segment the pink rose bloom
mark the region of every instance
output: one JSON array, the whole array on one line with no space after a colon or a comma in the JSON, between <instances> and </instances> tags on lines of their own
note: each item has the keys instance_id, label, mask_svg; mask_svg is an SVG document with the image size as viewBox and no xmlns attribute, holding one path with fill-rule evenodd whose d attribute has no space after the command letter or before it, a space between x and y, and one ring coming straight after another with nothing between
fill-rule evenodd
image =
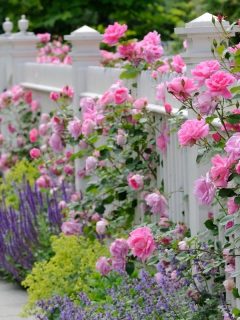
<instances>
[{"instance_id":1,"label":"pink rose bloom","mask_svg":"<svg viewBox=\"0 0 240 320\"><path fill-rule=\"evenodd\" d=\"M209 132L209 125L203 119L201 120L193 119L191 120L186 120L181 126L181 127L178 132L178 139L181 146L190 146L194 145L197 141L208 136Z\"/></svg>"},{"instance_id":2,"label":"pink rose bloom","mask_svg":"<svg viewBox=\"0 0 240 320\"><path fill-rule=\"evenodd\" d=\"M240 160L236 165L235 169L238 174L240 175Z\"/></svg>"},{"instance_id":3,"label":"pink rose bloom","mask_svg":"<svg viewBox=\"0 0 240 320\"><path fill-rule=\"evenodd\" d=\"M109 63L116 60L120 58L120 54L119 53L115 53L104 50L100 50L101 57L102 59L102 63L105 64Z\"/></svg>"},{"instance_id":4,"label":"pink rose bloom","mask_svg":"<svg viewBox=\"0 0 240 320\"><path fill-rule=\"evenodd\" d=\"M45 43L49 42L51 38L51 34L49 33L44 33L40 34L41 33L37 34L37 36L39 40L41 43Z\"/></svg>"},{"instance_id":5,"label":"pink rose bloom","mask_svg":"<svg viewBox=\"0 0 240 320\"><path fill-rule=\"evenodd\" d=\"M96 104L95 100L93 98L87 97L85 97L80 100L80 106L82 109L84 113L90 113L94 112Z\"/></svg>"},{"instance_id":6,"label":"pink rose bloom","mask_svg":"<svg viewBox=\"0 0 240 320\"><path fill-rule=\"evenodd\" d=\"M88 173L92 171L95 170L98 164L98 159L96 157L90 156L86 159L86 161L85 166L87 174Z\"/></svg>"},{"instance_id":7,"label":"pink rose bloom","mask_svg":"<svg viewBox=\"0 0 240 320\"><path fill-rule=\"evenodd\" d=\"M130 174L127 179L128 181L128 185L134 190L139 190L143 188L144 184L144 177L142 175L136 174Z\"/></svg>"},{"instance_id":8,"label":"pink rose bloom","mask_svg":"<svg viewBox=\"0 0 240 320\"><path fill-rule=\"evenodd\" d=\"M103 42L111 46L117 44L120 38L122 38L127 30L128 27L125 24L121 25L117 22L116 21L113 25L109 25L106 29L104 34L103 35Z\"/></svg>"},{"instance_id":9,"label":"pink rose bloom","mask_svg":"<svg viewBox=\"0 0 240 320\"><path fill-rule=\"evenodd\" d=\"M71 65L72 63L72 57L68 55L67 55L64 57L63 64Z\"/></svg>"},{"instance_id":10,"label":"pink rose bloom","mask_svg":"<svg viewBox=\"0 0 240 320\"><path fill-rule=\"evenodd\" d=\"M58 204L58 208L61 210L65 209L67 207L67 203L63 200L61 200Z\"/></svg>"},{"instance_id":11,"label":"pink rose bloom","mask_svg":"<svg viewBox=\"0 0 240 320\"><path fill-rule=\"evenodd\" d=\"M96 223L96 232L100 235L104 235L106 233L106 229L108 224L108 222L104 219L101 220Z\"/></svg>"},{"instance_id":12,"label":"pink rose bloom","mask_svg":"<svg viewBox=\"0 0 240 320\"><path fill-rule=\"evenodd\" d=\"M74 174L74 170L73 166L69 165L71 164L66 164L64 167L64 172L65 174L70 176Z\"/></svg>"},{"instance_id":13,"label":"pink rose bloom","mask_svg":"<svg viewBox=\"0 0 240 320\"><path fill-rule=\"evenodd\" d=\"M17 139L17 146L19 147L23 147L26 143L26 139L22 136L18 136Z\"/></svg>"},{"instance_id":14,"label":"pink rose bloom","mask_svg":"<svg viewBox=\"0 0 240 320\"><path fill-rule=\"evenodd\" d=\"M40 118L40 122L43 123L47 124L50 120L50 118L49 114L45 113L42 113Z\"/></svg>"},{"instance_id":15,"label":"pink rose bloom","mask_svg":"<svg viewBox=\"0 0 240 320\"><path fill-rule=\"evenodd\" d=\"M142 111L147 105L148 103L147 98L138 98L140 99L136 99L133 104L133 108L137 109L138 111Z\"/></svg>"},{"instance_id":16,"label":"pink rose bloom","mask_svg":"<svg viewBox=\"0 0 240 320\"><path fill-rule=\"evenodd\" d=\"M138 53L138 55L148 63L150 64L156 62L163 54L163 49L161 45L155 45L146 43L142 41L141 41L136 44L136 49Z\"/></svg>"},{"instance_id":17,"label":"pink rose bloom","mask_svg":"<svg viewBox=\"0 0 240 320\"><path fill-rule=\"evenodd\" d=\"M118 257L125 258L127 256L129 249L127 240L123 239L117 239L111 244L110 248L110 252L113 257Z\"/></svg>"},{"instance_id":18,"label":"pink rose bloom","mask_svg":"<svg viewBox=\"0 0 240 320\"><path fill-rule=\"evenodd\" d=\"M154 32L149 32L148 34L144 36L143 41L143 42L152 44L157 46L158 45L161 43L160 34L156 31L152 31Z\"/></svg>"},{"instance_id":19,"label":"pink rose bloom","mask_svg":"<svg viewBox=\"0 0 240 320\"><path fill-rule=\"evenodd\" d=\"M51 92L50 95L50 99L54 101L57 101L58 100L60 96L59 97L59 93L55 92Z\"/></svg>"},{"instance_id":20,"label":"pink rose bloom","mask_svg":"<svg viewBox=\"0 0 240 320\"><path fill-rule=\"evenodd\" d=\"M82 127L81 121L79 119L75 117L74 120L70 121L67 128L69 132L74 139L76 139L81 135Z\"/></svg>"},{"instance_id":21,"label":"pink rose bloom","mask_svg":"<svg viewBox=\"0 0 240 320\"><path fill-rule=\"evenodd\" d=\"M240 206L239 205L235 203L234 199L236 198L232 197L230 198L229 198L227 202L228 214L231 215L237 212L240 208Z\"/></svg>"},{"instance_id":22,"label":"pink rose bloom","mask_svg":"<svg viewBox=\"0 0 240 320\"><path fill-rule=\"evenodd\" d=\"M112 260L112 269L119 272L124 271L126 268L126 259L125 259L121 257L113 257Z\"/></svg>"},{"instance_id":23,"label":"pink rose bloom","mask_svg":"<svg viewBox=\"0 0 240 320\"><path fill-rule=\"evenodd\" d=\"M156 248L156 247L153 236L149 227L141 227L136 229L130 233L130 237L128 239L128 243L129 247L132 251L132 254L137 257L143 261L147 260L151 255Z\"/></svg>"},{"instance_id":24,"label":"pink rose bloom","mask_svg":"<svg viewBox=\"0 0 240 320\"><path fill-rule=\"evenodd\" d=\"M34 100L31 102L31 110L32 112L36 112L39 108L40 107L38 101Z\"/></svg>"},{"instance_id":25,"label":"pink rose bloom","mask_svg":"<svg viewBox=\"0 0 240 320\"><path fill-rule=\"evenodd\" d=\"M82 230L82 228L81 224L78 223L74 221L66 221L65 223L64 221L61 227L62 232L66 235L68 236L73 235L77 235L81 234Z\"/></svg>"},{"instance_id":26,"label":"pink rose bloom","mask_svg":"<svg viewBox=\"0 0 240 320\"><path fill-rule=\"evenodd\" d=\"M10 133L15 133L16 131L15 125L14 127L10 122L7 127L8 127L9 134Z\"/></svg>"},{"instance_id":27,"label":"pink rose bloom","mask_svg":"<svg viewBox=\"0 0 240 320\"><path fill-rule=\"evenodd\" d=\"M235 134L231 136L227 142L225 147L224 150L231 156L233 160L238 160L240 157L240 133L235 133Z\"/></svg>"},{"instance_id":28,"label":"pink rose bloom","mask_svg":"<svg viewBox=\"0 0 240 320\"><path fill-rule=\"evenodd\" d=\"M168 215L168 207L166 198L162 195L162 194L154 192L149 194L145 197L146 204L150 207L150 209L153 214L158 214L162 217L167 217Z\"/></svg>"},{"instance_id":29,"label":"pink rose bloom","mask_svg":"<svg viewBox=\"0 0 240 320\"><path fill-rule=\"evenodd\" d=\"M233 278L229 278L227 279L223 282L223 286L224 285L226 291L232 291L233 289L234 287L235 289L235 282Z\"/></svg>"},{"instance_id":30,"label":"pink rose bloom","mask_svg":"<svg viewBox=\"0 0 240 320\"><path fill-rule=\"evenodd\" d=\"M118 45L117 50L120 56L123 58L130 60L130 61L135 59L136 54L136 50L135 52L136 47L136 43L134 42L130 42L130 43Z\"/></svg>"},{"instance_id":31,"label":"pink rose bloom","mask_svg":"<svg viewBox=\"0 0 240 320\"><path fill-rule=\"evenodd\" d=\"M96 126L96 122L94 122L94 121L90 119L87 119L83 121L82 126L82 134L86 136L88 136L92 133L93 133L94 130Z\"/></svg>"},{"instance_id":32,"label":"pink rose bloom","mask_svg":"<svg viewBox=\"0 0 240 320\"><path fill-rule=\"evenodd\" d=\"M206 177L202 177L195 181L194 192L195 195L200 203L200 204L205 205L209 205L211 204L213 200L215 195L216 189L213 183L209 177L209 174L207 174Z\"/></svg>"},{"instance_id":33,"label":"pink rose bloom","mask_svg":"<svg viewBox=\"0 0 240 320\"><path fill-rule=\"evenodd\" d=\"M194 104L196 108L200 111L200 114L204 115L208 115L213 113L214 112L217 105L217 101L216 100L210 92L206 91L203 91L205 92L199 94L195 99Z\"/></svg>"},{"instance_id":34,"label":"pink rose bloom","mask_svg":"<svg viewBox=\"0 0 240 320\"><path fill-rule=\"evenodd\" d=\"M62 152L64 148L61 137L56 133L53 133L50 138L49 140L49 144L53 151L56 152Z\"/></svg>"},{"instance_id":35,"label":"pink rose bloom","mask_svg":"<svg viewBox=\"0 0 240 320\"><path fill-rule=\"evenodd\" d=\"M185 77L177 77L179 78L175 78L168 83L167 88L168 92L169 92L175 96L175 97L181 101L185 101L186 100L190 97L192 92L196 90L196 87L193 80L189 78Z\"/></svg>"},{"instance_id":36,"label":"pink rose bloom","mask_svg":"<svg viewBox=\"0 0 240 320\"><path fill-rule=\"evenodd\" d=\"M61 93L65 96L69 98L73 98L74 93L73 88L70 87L70 86L66 86L62 88Z\"/></svg>"},{"instance_id":37,"label":"pink rose bloom","mask_svg":"<svg viewBox=\"0 0 240 320\"><path fill-rule=\"evenodd\" d=\"M165 103L164 106L166 113L171 114L172 110L173 110L172 106L168 103Z\"/></svg>"},{"instance_id":38,"label":"pink rose bloom","mask_svg":"<svg viewBox=\"0 0 240 320\"><path fill-rule=\"evenodd\" d=\"M118 129L118 135L117 133L116 141L117 145L122 146L126 144L127 140L127 135L124 130L120 129Z\"/></svg>"},{"instance_id":39,"label":"pink rose bloom","mask_svg":"<svg viewBox=\"0 0 240 320\"><path fill-rule=\"evenodd\" d=\"M112 269L112 268L110 264L110 259L109 259L105 257L100 257L97 262L96 265L96 270L100 272L103 276L108 274Z\"/></svg>"},{"instance_id":40,"label":"pink rose bloom","mask_svg":"<svg viewBox=\"0 0 240 320\"><path fill-rule=\"evenodd\" d=\"M113 92L107 91L101 96L101 97L98 102L99 104L99 106L104 107L107 105L112 104L114 101L114 96Z\"/></svg>"},{"instance_id":41,"label":"pink rose bloom","mask_svg":"<svg viewBox=\"0 0 240 320\"><path fill-rule=\"evenodd\" d=\"M30 150L30 155L32 159L36 159L40 157L41 156L41 152L40 149L36 148L34 148Z\"/></svg>"},{"instance_id":42,"label":"pink rose bloom","mask_svg":"<svg viewBox=\"0 0 240 320\"><path fill-rule=\"evenodd\" d=\"M47 175L43 175L39 177L36 181L37 186L40 188L47 188L51 187L51 180L49 176Z\"/></svg>"},{"instance_id":43,"label":"pink rose bloom","mask_svg":"<svg viewBox=\"0 0 240 320\"><path fill-rule=\"evenodd\" d=\"M208 60L200 63L193 69L192 70L191 72L195 79L198 81L199 85L203 85L203 84L206 79L210 78L211 75L220 70L220 63L216 60Z\"/></svg>"},{"instance_id":44,"label":"pink rose bloom","mask_svg":"<svg viewBox=\"0 0 240 320\"><path fill-rule=\"evenodd\" d=\"M166 101L166 94L165 83L160 83L156 88L156 99L162 103L164 104Z\"/></svg>"},{"instance_id":45,"label":"pink rose bloom","mask_svg":"<svg viewBox=\"0 0 240 320\"><path fill-rule=\"evenodd\" d=\"M30 91L26 91L24 94L24 100L27 104L31 104L32 100L32 92Z\"/></svg>"},{"instance_id":46,"label":"pink rose bloom","mask_svg":"<svg viewBox=\"0 0 240 320\"><path fill-rule=\"evenodd\" d=\"M213 157L212 157L211 161L213 165L211 169L210 170L210 176L216 187L225 187L227 186L229 174L230 174L229 167L231 164L229 161L229 159L225 157L222 157L218 154Z\"/></svg>"},{"instance_id":47,"label":"pink rose bloom","mask_svg":"<svg viewBox=\"0 0 240 320\"><path fill-rule=\"evenodd\" d=\"M129 96L128 89L124 87L121 87L117 89L114 93L114 100L115 104L119 105L124 103L129 100Z\"/></svg>"},{"instance_id":48,"label":"pink rose bloom","mask_svg":"<svg viewBox=\"0 0 240 320\"><path fill-rule=\"evenodd\" d=\"M186 65L183 59L180 55L175 55L177 56L173 56L171 65L174 71L178 73L184 73L186 70Z\"/></svg>"},{"instance_id":49,"label":"pink rose bloom","mask_svg":"<svg viewBox=\"0 0 240 320\"><path fill-rule=\"evenodd\" d=\"M38 130L35 128L34 128L30 130L29 135L29 139L31 143L35 143L37 141L39 134Z\"/></svg>"},{"instance_id":50,"label":"pink rose bloom","mask_svg":"<svg viewBox=\"0 0 240 320\"><path fill-rule=\"evenodd\" d=\"M40 124L38 131L39 129L39 135L41 136L45 136L47 134L49 127L49 125L44 123Z\"/></svg>"},{"instance_id":51,"label":"pink rose bloom","mask_svg":"<svg viewBox=\"0 0 240 320\"><path fill-rule=\"evenodd\" d=\"M161 73L159 74L164 74L169 72L170 70L170 66L167 60L163 60L163 64L157 68L157 72Z\"/></svg>"},{"instance_id":52,"label":"pink rose bloom","mask_svg":"<svg viewBox=\"0 0 240 320\"><path fill-rule=\"evenodd\" d=\"M215 73L210 77L210 78L205 81L205 83L208 89L215 95L220 95L227 99L229 99L233 96L232 95L228 88L231 85L235 82L236 78L229 73L223 71L219 71Z\"/></svg>"}]
</instances>

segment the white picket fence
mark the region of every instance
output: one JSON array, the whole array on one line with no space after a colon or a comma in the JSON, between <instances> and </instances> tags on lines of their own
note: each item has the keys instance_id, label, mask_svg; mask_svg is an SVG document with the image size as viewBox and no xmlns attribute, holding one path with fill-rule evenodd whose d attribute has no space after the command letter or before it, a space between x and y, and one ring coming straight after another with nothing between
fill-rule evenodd
<instances>
[{"instance_id":1,"label":"white picket fence","mask_svg":"<svg viewBox=\"0 0 240 320\"><path fill-rule=\"evenodd\" d=\"M21 31L15 35L10 32L11 26L8 21L4 24L5 34L0 36L0 91L14 84L20 83L23 87L33 90L36 98L40 100L44 111L49 111L53 106L48 97L51 91L60 91L63 86L68 85L73 86L75 94L73 104L75 113L78 114L80 96L99 96L120 78L121 69L100 67L100 54L99 47L102 37L97 31L86 26L79 28L64 38L73 44L71 54L73 61L72 66L66 65L40 64L36 63L36 53L35 48L37 40L35 35L26 31L27 21L23 18L19 26ZM196 162L197 148L179 148L176 132L171 132L170 141L166 155L160 155L160 163L163 162L163 166L159 165L157 182L159 186L163 179L166 194L171 195L169 202L170 219L176 222L183 221L189 226L193 235L205 229L203 223L206 219L209 211L214 212L219 208L203 207L198 204L193 194L194 181L202 174L206 173L207 167L203 165L199 166ZM212 25L212 14L207 13L188 23L182 28L176 28L175 33L187 40L188 48L182 55L187 63L188 72L198 63L206 59L212 59L211 47L213 39L218 39L221 35L221 29ZM149 103L148 111L154 113L156 122L160 127L168 116L165 112L164 107L159 105L156 101L155 96L156 84L170 79L163 78L156 81L152 79L148 71L144 71L137 79L136 97L146 97ZM168 95L168 101L178 111L179 103ZM76 178L76 185L79 190L84 187L80 179ZM230 26L226 20L224 24L226 28ZM126 86L131 86L131 82L126 82ZM80 164L76 163L76 171ZM191 116L185 113L186 118ZM236 264L240 265L240 259Z\"/></svg>"}]
</instances>

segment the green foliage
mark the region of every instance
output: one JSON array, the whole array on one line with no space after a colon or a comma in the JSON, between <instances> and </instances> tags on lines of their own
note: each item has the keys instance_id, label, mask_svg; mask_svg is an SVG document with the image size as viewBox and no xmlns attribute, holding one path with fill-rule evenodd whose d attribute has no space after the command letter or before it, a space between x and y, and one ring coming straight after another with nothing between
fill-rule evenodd
<instances>
[{"instance_id":1,"label":"green foliage","mask_svg":"<svg viewBox=\"0 0 240 320\"><path fill-rule=\"evenodd\" d=\"M74 298L75 294L82 291L87 293L91 291L91 283L95 285L96 281L92 281L96 277L95 272L95 265L98 257L107 255L108 249L97 240L91 240L81 237L60 235L59 237L52 237L52 249L54 252L54 256L48 261L36 263L32 271L23 282L22 285L28 289L29 300L25 310L28 312L34 307L36 301L41 299L48 298L56 294L63 296L64 294Z\"/></svg>"},{"instance_id":2,"label":"green foliage","mask_svg":"<svg viewBox=\"0 0 240 320\"><path fill-rule=\"evenodd\" d=\"M19 201L18 193L17 192L18 186L21 186L24 179L29 182L31 186L33 185L36 180L39 176L39 172L36 166L33 162L30 162L25 158L20 161L16 163L16 165L12 167L6 175L6 176L1 178L0 181L0 195L5 198L6 204L8 206L12 205L11 206L17 209Z\"/></svg>"}]
</instances>

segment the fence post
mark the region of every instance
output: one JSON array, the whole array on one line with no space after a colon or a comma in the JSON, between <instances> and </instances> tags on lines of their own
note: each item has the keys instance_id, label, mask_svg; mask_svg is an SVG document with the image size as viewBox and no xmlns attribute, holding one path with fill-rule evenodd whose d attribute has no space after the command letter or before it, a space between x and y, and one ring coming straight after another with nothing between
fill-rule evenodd
<instances>
[{"instance_id":1,"label":"fence post","mask_svg":"<svg viewBox=\"0 0 240 320\"><path fill-rule=\"evenodd\" d=\"M9 18L6 18L2 25L3 29L5 33L0 35L0 70L1 74L0 81L0 91L2 91L8 87L10 83L11 77L11 69L10 48L10 42L11 32L13 27L13 23L11 22Z\"/></svg>"},{"instance_id":2,"label":"fence post","mask_svg":"<svg viewBox=\"0 0 240 320\"><path fill-rule=\"evenodd\" d=\"M71 56L73 61L72 68L73 85L74 93L73 106L75 115L81 118L81 111L79 105L79 101L82 93L86 91L87 87L87 72L89 66L95 66L100 65L100 53L99 46L102 39L102 35L97 31L87 26L84 26L74 31L69 35L63 37L72 44ZM76 190L79 191L84 190L85 184L83 180L84 179L80 179L78 173L84 166L85 160L75 160L75 176ZM79 150L76 148L76 152Z\"/></svg>"},{"instance_id":3,"label":"fence post","mask_svg":"<svg viewBox=\"0 0 240 320\"><path fill-rule=\"evenodd\" d=\"M189 73L195 65L204 60L214 59L211 51L213 39L220 40L222 35L222 31L219 23L216 17L208 13L206 13L186 24L185 27L175 28L175 33L187 40L187 48L186 52L182 54L186 62L188 68L187 69ZM207 166L204 167L197 165L196 160L198 149L197 147L190 147L187 152L188 184L189 206L189 226L193 235L195 235L199 232L204 230L203 222L207 219L207 213L212 209L199 205L193 193L194 183L196 179L207 172ZM223 21L223 26L226 28L230 27L229 21ZM212 21L213 16L216 22L214 26ZM194 117L190 112L189 118ZM236 32L232 32L233 37Z\"/></svg>"},{"instance_id":4,"label":"fence post","mask_svg":"<svg viewBox=\"0 0 240 320\"><path fill-rule=\"evenodd\" d=\"M11 44L11 55L12 63L11 61L12 69L12 84L19 84L24 78L24 62L36 62L36 55L37 51L36 46L38 39L32 32L27 31L29 23L24 14L18 22L19 33L13 33L9 39Z\"/></svg>"}]
</instances>

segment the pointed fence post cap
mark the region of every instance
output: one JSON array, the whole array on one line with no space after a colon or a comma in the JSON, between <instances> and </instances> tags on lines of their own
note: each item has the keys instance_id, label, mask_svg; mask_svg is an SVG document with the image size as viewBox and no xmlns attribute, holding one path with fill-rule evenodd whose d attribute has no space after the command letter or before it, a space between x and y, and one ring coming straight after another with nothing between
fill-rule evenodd
<instances>
[{"instance_id":1,"label":"pointed fence post cap","mask_svg":"<svg viewBox=\"0 0 240 320\"><path fill-rule=\"evenodd\" d=\"M220 24L218 20L218 17L207 12L202 15L186 24L185 25L186 28L203 27L212 27L214 26L213 22L213 18L215 21L215 25L217 26L221 25ZM229 27L230 26L229 22L223 19L222 21L222 25L225 27Z\"/></svg>"},{"instance_id":2,"label":"pointed fence post cap","mask_svg":"<svg viewBox=\"0 0 240 320\"><path fill-rule=\"evenodd\" d=\"M66 41L67 40L71 40L75 38L78 39L93 39L100 40L102 39L102 35L96 30L86 25L85 25L81 27L70 33L72 34L65 36Z\"/></svg>"}]
</instances>

